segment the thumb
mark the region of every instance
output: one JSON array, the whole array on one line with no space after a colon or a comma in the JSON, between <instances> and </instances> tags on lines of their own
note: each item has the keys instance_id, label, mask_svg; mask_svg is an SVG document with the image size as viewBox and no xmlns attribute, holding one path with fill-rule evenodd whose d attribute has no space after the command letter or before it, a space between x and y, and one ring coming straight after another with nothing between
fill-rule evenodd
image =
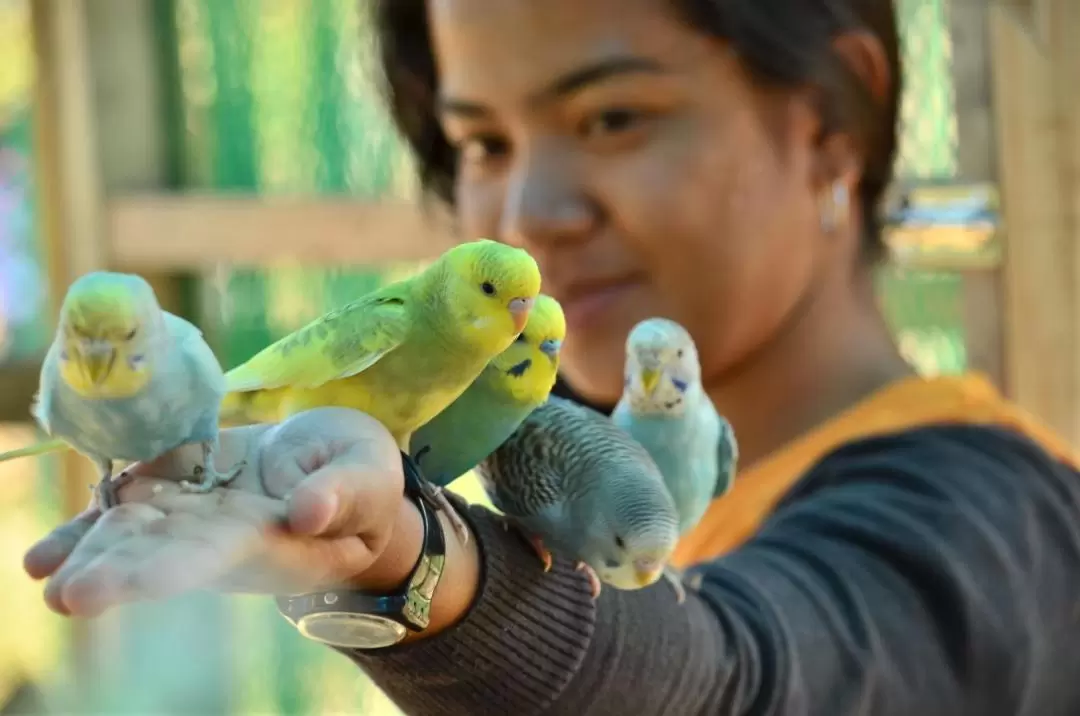
<instances>
[{"instance_id":1,"label":"thumb","mask_svg":"<svg viewBox=\"0 0 1080 716\"><path fill-rule=\"evenodd\" d=\"M400 459L391 462L375 459L369 445L360 445L341 452L307 476L287 497L287 516L290 529L295 533L309 536L330 538L352 536L365 536L375 533L395 519L397 512L395 508L403 493L403 481Z\"/></svg>"}]
</instances>

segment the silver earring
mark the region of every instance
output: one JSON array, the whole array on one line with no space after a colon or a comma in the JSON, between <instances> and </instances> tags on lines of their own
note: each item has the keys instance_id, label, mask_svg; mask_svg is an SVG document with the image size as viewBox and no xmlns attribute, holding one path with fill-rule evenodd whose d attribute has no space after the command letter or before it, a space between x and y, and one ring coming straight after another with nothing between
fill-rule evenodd
<instances>
[{"instance_id":1,"label":"silver earring","mask_svg":"<svg viewBox=\"0 0 1080 716\"><path fill-rule=\"evenodd\" d=\"M833 233L839 226L842 218L847 209L849 197L847 185L838 180L833 183L831 189L820 201L820 208L821 226L824 233Z\"/></svg>"}]
</instances>

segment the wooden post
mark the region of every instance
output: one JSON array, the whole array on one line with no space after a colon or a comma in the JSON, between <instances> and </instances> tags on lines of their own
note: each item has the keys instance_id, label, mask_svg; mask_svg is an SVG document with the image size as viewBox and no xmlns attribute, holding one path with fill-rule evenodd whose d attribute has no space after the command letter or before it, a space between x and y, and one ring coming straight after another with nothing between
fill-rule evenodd
<instances>
[{"instance_id":1,"label":"wooden post","mask_svg":"<svg viewBox=\"0 0 1080 716\"><path fill-rule=\"evenodd\" d=\"M960 179L966 183L993 182L997 175L989 49L989 0L950 0L948 4L950 34L952 42L952 69L958 136L958 162Z\"/></svg>"},{"instance_id":2,"label":"wooden post","mask_svg":"<svg viewBox=\"0 0 1080 716\"><path fill-rule=\"evenodd\" d=\"M953 47L952 69L958 136L958 160L959 180L965 183L994 182L997 175L989 48L989 10L987 0L951 0L948 7L950 32ZM1002 297L1004 289L1000 266L963 272L964 325L969 368L984 373L999 387L1005 387Z\"/></svg>"},{"instance_id":3,"label":"wooden post","mask_svg":"<svg viewBox=\"0 0 1080 716\"><path fill-rule=\"evenodd\" d=\"M1018 402L1054 427L1075 446L1080 446L1080 307L1077 296L1080 264L1077 236L1079 140L1076 92L1071 88L1080 69L1077 51L1070 46L1080 26L1076 0L1039 0L1022 4L998 2L991 6L990 24L993 43L993 84L1003 205L1007 235L1005 258L1006 373L1009 392Z\"/></svg>"},{"instance_id":4,"label":"wooden post","mask_svg":"<svg viewBox=\"0 0 1080 716\"><path fill-rule=\"evenodd\" d=\"M1076 0L1043 0L1036 6L1043 15L1051 70L1051 91L1056 107L1056 128L1058 154L1057 175L1061 185L1061 257L1068 275L1071 305L1061 311L1060 318L1069 321L1067 329L1072 339L1072 351L1067 359L1072 375L1071 407L1074 444L1080 444L1080 217L1080 92L1076 86L1080 74L1080 50L1076 42L1080 29L1080 2Z\"/></svg>"},{"instance_id":5,"label":"wooden post","mask_svg":"<svg viewBox=\"0 0 1080 716\"><path fill-rule=\"evenodd\" d=\"M100 178L97 171L96 141L90 102L90 80L87 56L84 0L31 0L31 16L36 62L35 105L36 185L40 194L39 213L44 241L53 316L72 277L104 266L102 231L103 223ZM88 488L97 477L87 460L73 453L65 453L60 459L64 514L73 515L86 507L91 494ZM70 623L70 649L76 689L81 691L93 678L94 660L89 648L90 628L84 621Z\"/></svg>"}]
</instances>

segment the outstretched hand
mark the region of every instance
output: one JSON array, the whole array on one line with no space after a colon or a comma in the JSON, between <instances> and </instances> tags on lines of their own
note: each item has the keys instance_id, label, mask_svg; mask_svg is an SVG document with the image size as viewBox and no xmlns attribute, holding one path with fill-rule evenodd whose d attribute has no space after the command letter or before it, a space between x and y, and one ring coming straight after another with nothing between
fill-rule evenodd
<instances>
[{"instance_id":1,"label":"outstretched hand","mask_svg":"<svg viewBox=\"0 0 1080 716\"><path fill-rule=\"evenodd\" d=\"M222 431L217 461L224 466L246 458L244 472L229 486L204 495L182 492L176 479L190 475L201 454L197 446L186 446L153 462L131 467L137 478L120 492L122 504L102 514L93 506L34 545L25 556L25 570L36 579L48 578L45 600L58 613L91 617L124 602L170 597L193 589L213 588L225 591L277 594L302 592L347 583L370 588L391 587L403 581L419 551L419 530L398 530L399 534L418 533L413 546L405 536L391 541L395 525L416 510L402 495L403 481L399 451L382 424L363 414L346 409L324 408L297 415L277 426L258 425Z\"/></svg>"}]
</instances>

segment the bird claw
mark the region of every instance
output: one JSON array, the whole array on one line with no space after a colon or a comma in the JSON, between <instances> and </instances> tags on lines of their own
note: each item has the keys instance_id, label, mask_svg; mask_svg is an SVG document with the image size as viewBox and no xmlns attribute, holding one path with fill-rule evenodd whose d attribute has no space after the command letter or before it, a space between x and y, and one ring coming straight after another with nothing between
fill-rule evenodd
<instances>
[{"instance_id":1,"label":"bird claw","mask_svg":"<svg viewBox=\"0 0 1080 716\"><path fill-rule=\"evenodd\" d=\"M180 488L185 492L197 494L206 494L219 487L227 486L238 477L246 465L246 461L241 461L225 472L219 472L213 468L212 463L208 462L206 466L196 465L193 471L195 480L180 480Z\"/></svg>"},{"instance_id":2,"label":"bird claw","mask_svg":"<svg viewBox=\"0 0 1080 716\"><path fill-rule=\"evenodd\" d=\"M422 495L434 510L443 512L449 521L453 531L463 546L467 545L469 540L469 530L466 523L445 495L442 488L432 483L424 481L421 488Z\"/></svg>"},{"instance_id":3,"label":"bird claw","mask_svg":"<svg viewBox=\"0 0 1080 716\"><path fill-rule=\"evenodd\" d=\"M575 570L584 572L589 579L592 598L595 600L600 595L602 586L599 578L594 570L584 562L580 561L575 564Z\"/></svg>"},{"instance_id":4,"label":"bird claw","mask_svg":"<svg viewBox=\"0 0 1080 716\"><path fill-rule=\"evenodd\" d=\"M546 573L552 569L553 562L553 558L550 552L543 543L542 537L534 536L529 539L530 544L543 564L543 571Z\"/></svg>"},{"instance_id":5,"label":"bird claw","mask_svg":"<svg viewBox=\"0 0 1080 716\"><path fill-rule=\"evenodd\" d=\"M120 504L119 490L129 483L134 479L134 475L125 470L114 476L104 476L92 487L98 507L102 513Z\"/></svg>"},{"instance_id":6,"label":"bird claw","mask_svg":"<svg viewBox=\"0 0 1080 716\"><path fill-rule=\"evenodd\" d=\"M678 605L684 603L686 598L686 591L679 574L669 567L663 571L663 577L672 587L675 592Z\"/></svg>"}]
</instances>

